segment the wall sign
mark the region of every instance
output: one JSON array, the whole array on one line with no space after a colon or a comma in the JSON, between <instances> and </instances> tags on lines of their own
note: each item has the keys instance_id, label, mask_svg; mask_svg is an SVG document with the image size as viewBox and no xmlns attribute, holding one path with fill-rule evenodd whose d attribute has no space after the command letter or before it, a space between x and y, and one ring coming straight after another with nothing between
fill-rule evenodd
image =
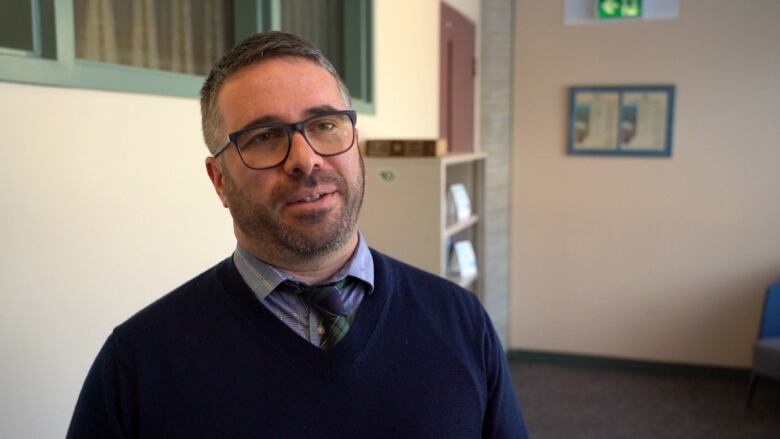
<instances>
[{"instance_id":1,"label":"wall sign","mask_svg":"<svg viewBox=\"0 0 780 439\"><path fill-rule=\"evenodd\" d=\"M649 86L608 86L574 87L570 88L570 102L568 152L574 155L626 155L671 156L672 146L672 131L675 88L670 85L651 85Z\"/></svg>"},{"instance_id":2,"label":"wall sign","mask_svg":"<svg viewBox=\"0 0 780 439\"><path fill-rule=\"evenodd\" d=\"M680 0L641 0L639 15L628 20L604 18L599 18L599 2L596 0L562 0L563 4L563 21L565 25L607 25L627 21L642 21L675 19L679 18L679 4ZM616 13L621 13L624 2L617 0L606 0L601 3L609 3L607 9ZM625 13L632 12L630 6Z\"/></svg>"},{"instance_id":3,"label":"wall sign","mask_svg":"<svg viewBox=\"0 0 780 439\"><path fill-rule=\"evenodd\" d=\"M600 19L615 19L638 18L642 17L642 0L597 0L596 5L596 16Z\"/></svg>"}]
</instances>

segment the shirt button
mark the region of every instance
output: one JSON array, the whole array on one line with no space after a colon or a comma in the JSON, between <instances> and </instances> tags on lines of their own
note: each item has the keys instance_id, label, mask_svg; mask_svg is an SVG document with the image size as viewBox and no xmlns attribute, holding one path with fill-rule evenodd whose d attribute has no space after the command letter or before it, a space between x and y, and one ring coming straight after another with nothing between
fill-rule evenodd
<instances>
[{"instance_id":1,"label":"shirt button","mask_svg":"<svg viewBox=\"0 0 780 439\"><path fill-rule=\"evenodd\" d=\"M324 335L325 333L325 329L324 324L320 323L318 326L317 331L320 336Z\"/></svg>"}]
</instances>

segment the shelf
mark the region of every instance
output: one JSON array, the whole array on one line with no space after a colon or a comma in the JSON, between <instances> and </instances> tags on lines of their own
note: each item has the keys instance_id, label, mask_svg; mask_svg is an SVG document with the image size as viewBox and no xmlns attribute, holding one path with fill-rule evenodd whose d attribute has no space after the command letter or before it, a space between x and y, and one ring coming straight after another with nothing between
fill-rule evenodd
<instances>
[{"instance_id":1,"label":"shelf","mask_svg":"<svg viewBox=\"0 0 780 439\"><path fill-rule=\"evenodd\" d=\"M442 161L445 165L452 165L462 163L470 163L476 160L484 159L488 156L483 152L473 152L471 153L455 153L446 155L441 157Z\"/></svg>"},{"instance_id":2,"label":"shelf","mask_svg":"<svg viewBox=\"0 0 780 439\"><path fill-rule=\"evenodd\" d=\"M448 272L451 249L454 240L469 240L473 246L478 267L484 269L485 265L484 238L484 181L486 153L472 153L452 154L441 157L365 157L365 198L358 226L372 247L391 256L422 269L446 278L482 297L484 278L478 275L466 278ZM464 221L447 223L456 219L449 216L448 203L448 190L454 184L463 184L467 189L471 203L471 215Z\"/></svg>"},{"instance_id":3,"label":"shelf","mask_svg":"<svg viewBox=\"0 0 780 439\"><path fill-rule=\"evenodd\" d=\"M483 152L466 152L464 153L451 153L441 156L367 156L363 156L368 160L375 160L381 163L387 164L406 163L414 161L425 162L432 162L441 163L446 166L455 165L463 163L471 163L477 160L481 160L486 159L487 154Z\"/></svg>"},{"instance_id":4,"label":"shelf","mask_svg":"<svg viewBox=\"0 0 780 439\"><path fill-rule=\"evenodd\" d=\"M447 226L444 232L444 237L447 238L452 236L466 229L475 225L479 220L478 215L472 213L471 217L464 221L454 223Z\"/></svg>"}]
</instances>

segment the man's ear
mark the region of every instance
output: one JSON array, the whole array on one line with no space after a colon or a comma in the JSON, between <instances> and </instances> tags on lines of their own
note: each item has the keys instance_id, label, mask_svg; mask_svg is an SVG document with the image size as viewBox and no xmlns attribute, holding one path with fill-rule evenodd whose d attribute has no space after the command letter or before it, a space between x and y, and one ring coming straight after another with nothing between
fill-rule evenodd
<instances>
[{"instance_id":1,"label":"man's ear","mask_svg":"<svg viewBox=\"0 0 780 439\"><path fill-rule=\"evenodd\" d=\"M206 157L205 164L208 175L224 207L229 207L227 199L224 192L224 181L225 177L218 159L212 156Z\"/></svg>"}]
</instances>

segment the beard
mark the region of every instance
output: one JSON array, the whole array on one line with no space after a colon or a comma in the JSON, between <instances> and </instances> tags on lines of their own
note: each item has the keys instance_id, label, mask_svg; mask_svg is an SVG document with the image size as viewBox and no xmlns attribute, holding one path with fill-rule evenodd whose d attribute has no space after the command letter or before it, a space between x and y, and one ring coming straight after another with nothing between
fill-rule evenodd
<instances>
[{"instance_id":1,"label":"beard","mask_svg":"<svg viewBox=\"0 0 780 439\"><path fill-rule=\"evenodd\" d=\"M267 255L279 254L293 257L301 261L313 260L340 249L345 245L354 233L360 208L363 200L365 173L362 156L359 156L360 169L354 181L349 182L341 175L334 170L318 171L290 182L277 183L271 190L271 204L267 205L252 200L248 189L238 187L224 169L224 191L234 223L253 244ZM336 193L342 196L343 203L340 207L314 210L296 216L294 222L284 221L273 206L283 205L294 193L305 188L314 188L319 184L328 184L336 187Z\"/></svg>"}]
</instances>

